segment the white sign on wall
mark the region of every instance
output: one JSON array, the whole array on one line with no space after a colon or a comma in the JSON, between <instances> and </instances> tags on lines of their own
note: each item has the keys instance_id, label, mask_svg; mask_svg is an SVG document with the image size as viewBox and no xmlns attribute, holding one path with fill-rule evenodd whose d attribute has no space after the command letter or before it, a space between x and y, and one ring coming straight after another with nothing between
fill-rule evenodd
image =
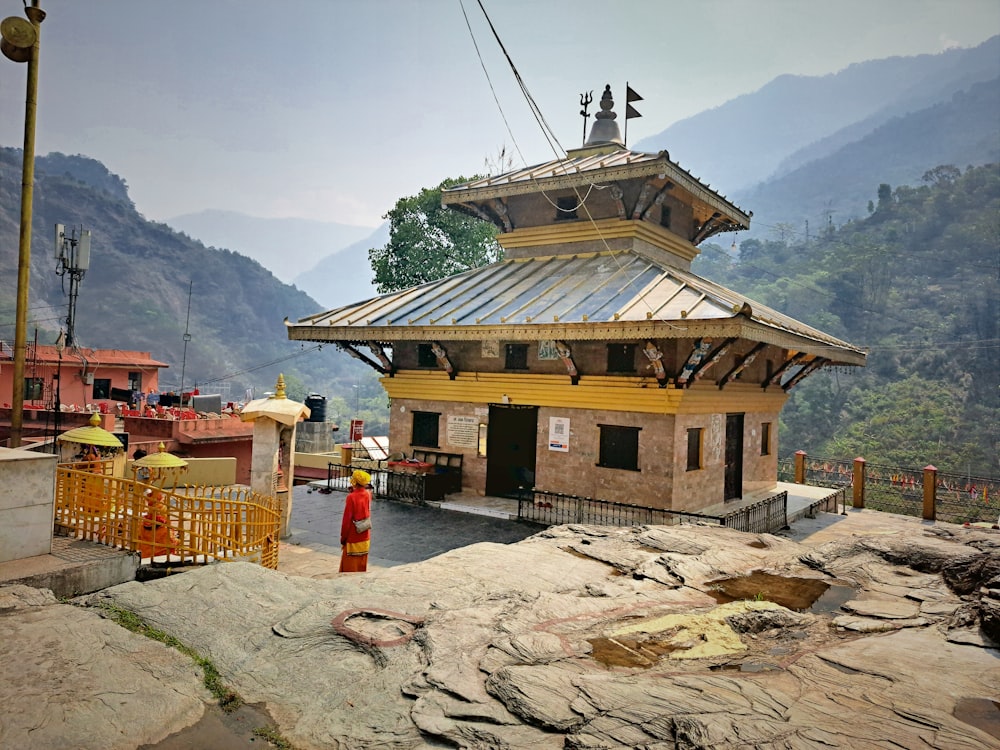
<instances>
[{"instance_id":1,"label":"white sign on wall","mask_svg":"<svg viewBox=\"0 0 1000 750\"><path fill-rule=\"evenodd\" d=\"M447 419L446 440L450 446L475 449L478 445L479 429L479 418L474 416L463 416L449 415Z\"/></svg>"},{"instance_id":2,"label":"white sign on wall","mask_svg":"<svg viewBox=\"0 0 1000 750\"><path fill-rule=\"evenodd\" d=\"M549 417L549 451L569 452L570 421L569 418L559 417Z\"/></svg>"}]
</instances>

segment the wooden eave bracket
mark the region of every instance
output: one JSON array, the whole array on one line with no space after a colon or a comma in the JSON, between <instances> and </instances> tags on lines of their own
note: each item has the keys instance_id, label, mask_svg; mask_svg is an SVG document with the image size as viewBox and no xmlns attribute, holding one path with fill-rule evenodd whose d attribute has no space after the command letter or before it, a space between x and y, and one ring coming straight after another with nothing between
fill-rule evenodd
<instances>
[{"instance_id":1,"label":"wooden eave bracket","mask_svg":"<svg viewBox=\"0 0 1000 750\"><path fill-rule=\"evenodd\" d=\"M436 341L431 343L431 348L439 365L448 375L451 380L455 379L457 373L448 357L447 350Z\"/></svg>"},{"instance_id":2,"label":"wooden eave bracket","mask_svg":"<svg viewBox=\"0 0 1000 750\"><path fill-rule=\"evenodd\" d=\"M831 360L821 357L817 357L805 366L786 383L781 387L786 393L799 382L807 376L821 367Z\"/></svg>"},{"instance_id":3,"label":"wooden eave bracket","mask_svg":"<svg viewBox=\"0 0 1000 750\"><path fill-rule=\"evenodd\" d=\"M748 366L754 361L759 354L768 345L764 342L759 342L752 350L739 360L737 364L716 383L720 390L735 378Z\"/></svg>"},{"instance_id":4,"label":"wooden eave bracket","mask_svg":"<svg viewBox=\"0 0 1000 750\"><path fill-rule=\"evenodd\" d=\"M568 345L561 341L554 341L556 351L566 367L571 380L572 385L577 385L579 381L579 373L572 356L572 352Z\"/></svg>"},{"instance_id":5,"label":"wooden eave bracket","mask_svg":"<svg viewBox=\"0 0 1000 750\"><path fill-rule=\"evenodd\" d=\"M807 355L803 352L799 352L786 360L778 369L762 382L761 386L764 391L772 384L780 381L780 379L789 368L801 362Z\"/></svg>"},{"instance_id":6,"label":"wooden eave bracket","mask_svg":"<svg viewBox=\"0 0 1000 750\"><path fill-rule=\"evenodd\" d=\"M697 227L691 239L692 244L697 245L702 241L715 232L715 228L718 220L721 216L721 212L714 212L709 219L704 222L700 227Z\"/></svg>"},{"instance_id":7,"label":"wooden eave bracket","mask_svg":"<svg viewBox=\"0 0 1000 750\"><path fill-rule=\"evenodd\" d=\"M707 337L696 341L685 363L674 381L677 388L681 388L693 374L697 366L708 353L712 344L712 339Z\"/></svg>"},{"instance_id":8,"label":"wooden eave bracket","mask_svg":"<svg viewBox=\"0 0 1000 750\"><path fill-rule=\"evenodd\" d=\"M660 388L664 388L668 383L668 378L663 365L662 360L663 353L658 349L653 341L647 340L643 348L643 352L649 361Z\"/></svg>"},{"instance_id":9,"label":"wooden eave bracket","mask_svg":"<svg viewBox=\"0 0 1000 750\"><path fill-rule=\"evenodd\" d=\"M335 344L341 349L356 359L365 363L381 374L386 375L390 372L380 364L371 359L362 352L356 349L352 343L337 341Z\"/></svg>"},{"instance_id":10,"label":"wooden eave bracket","mask_svg":"<svg viewBox=\"0 0 1000 750\"><path fill-rule=\"evenodd\" d=\"M691 383L701 379L729 350L733 343L737 341L737 336L728 338L706 357L699 366L696 367L691 377L687 382L686 387L690 387Z\"/></svg>"},{"instance_id":11,"label":"wooden eave bracket","mask_svg":"<svg viewBox=\"0 0 1000 750\"><path fill-rule=\"evenodd\" d=\"M512 224L509 217L507 207L500 198L494 198L487 207L478 204L469 202L455 204L451 207L460 209L467 213L496 226L501 232L508 233L512 231Z\"/></svg>"},{"instance_id":12,"label":"wooden eave bracket","mask_svg":"<svg viewBox=\"0 0 1000 750\"><path fill-rule=\"evenodd\" d=\"M367 344L384 368L384 373L389 375L389 377L393 377L395 373L395 369L391 361L380 343L373 341L368 341Z\"/></svg>"}]
</instances>

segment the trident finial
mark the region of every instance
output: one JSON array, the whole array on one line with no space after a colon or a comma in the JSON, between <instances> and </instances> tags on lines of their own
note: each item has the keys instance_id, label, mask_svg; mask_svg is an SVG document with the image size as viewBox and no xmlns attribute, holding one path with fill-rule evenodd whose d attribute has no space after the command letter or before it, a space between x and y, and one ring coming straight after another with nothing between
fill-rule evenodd
<instances>
[{"instance_id":1,"label":"trident finial","mask_svg":"<svg viewBox=\"0 0 1000 750\"><path fill-rule=\"evenodd\" d=\"M590 116L587 111L588 105L593 102L592 90L589 92L580 94L580 103L583 108L580 113L584 120L583 127L583 142L585 142L587 137L587 120Z\"/></svg>"}]
</instances>

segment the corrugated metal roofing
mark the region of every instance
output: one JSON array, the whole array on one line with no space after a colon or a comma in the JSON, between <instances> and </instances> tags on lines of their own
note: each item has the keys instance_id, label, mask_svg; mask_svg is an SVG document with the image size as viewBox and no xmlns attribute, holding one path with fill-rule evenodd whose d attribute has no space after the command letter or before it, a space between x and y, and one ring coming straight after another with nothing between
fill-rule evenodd
<instances>
[{"instance_id":1,"label":"corrugated metal roofing","mask_svg":"<svg viewBox=\"0 0 1000 750\"><path fill-rule=\"evenodd\" d=\"M309 340L357 340L363 328L366 336L384 336L385 341L401 338L401 331L423 328L530 326L561 324L583 324L595 329L607 323L663 321L673 324L734 319L741 315L772 329L858 355L859 349L690 272L658 264L632 251L510 259L434 282L311 316L291 325L290 338ZM308 331L295 329L323 328L322 337L310 339ZM572 338L590 338L577 329Z\"/></svg>"}]
</instances>

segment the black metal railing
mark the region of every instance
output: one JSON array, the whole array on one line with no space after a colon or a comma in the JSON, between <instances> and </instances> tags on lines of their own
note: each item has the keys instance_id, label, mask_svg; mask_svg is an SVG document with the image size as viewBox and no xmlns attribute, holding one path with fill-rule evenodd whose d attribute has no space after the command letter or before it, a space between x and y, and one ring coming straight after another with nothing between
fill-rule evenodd
<instances>
[{"instance_id":1,"label":"black metal railing","mask_svg":"<svg viewBox=\"0 0 1000 750\"><path fill-rule=\"evenodd\" d=\"M704 523L724 526L754 533L771 533L787 527L787 492L782 492L753 504L719 515L647 507L531 488L526 496L518 497L518 519L546 525L574 523L615 526L660 525L674 525L684 523Z\"/></svg>"},{"instance_id":2,"label":"black metal railing","mask_svg":"<svg viewBox=\"0 0 1000 750\"><path fill-rule=\"evenodd\" d=\"M518 519L550 526L573 523L616 526L657 525L672 525L682 523L701 522L719 524L720 518L691 512L660 509L597 499L532 488L526 490L518 499Z\"/></svg>"},{"instance_id":3,"label":"black metal railing","mask_svg":"<svg viewBox=\"0 0 1000 750\"><path fill-rule=\"evenodd\" d=\"M750 505L735 509L721 517L721 525L738 530L753 533L772 533L788 527L787 514L787 492L783 491Z\"/></svg>"},{"instance_id":4,"label":"black metal railing","mask_svg":"<svg viewBox=\"0 0 1000 750\"><path fill-rule=\"evenodd\" d=\"M429 501L443 499L442 478L437 474L425 474L391 471L386 469L364 468L371 476L371 489L374 497L378 498L398 500L418 504L425 504ZM346 464L328 463L325 491L340 491L345 493L350 491L350 476L357 467Z\"/></svg>"}]
</instances>

